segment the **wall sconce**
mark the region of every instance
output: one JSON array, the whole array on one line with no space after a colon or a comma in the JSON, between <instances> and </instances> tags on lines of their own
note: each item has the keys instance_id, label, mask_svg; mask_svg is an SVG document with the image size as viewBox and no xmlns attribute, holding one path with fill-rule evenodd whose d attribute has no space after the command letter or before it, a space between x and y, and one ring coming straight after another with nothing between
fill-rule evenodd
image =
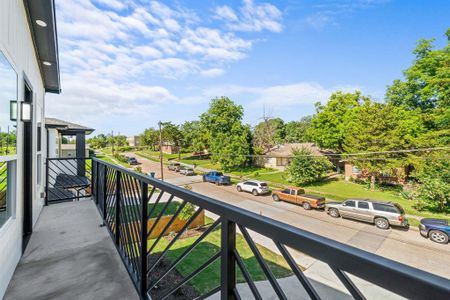
<instances>
[{"instance_id":1,"label":"wall sconce","mask_svg":"<svg viewBox=\"0 0 450 300\"><path fill-rule=\"evenodd\" d=\"M17 101L13 100L10 100L10 120L13 121L17 121Z\"/></svg>"},{"instance_id":2,"label":"wall sconce","mask_svg":"<svg viewBox=\"0 0 450 300\"><path fill-rule=\"evenodd\" d=\"M28 102L21 102L21 120L24 122L31 122L32 118L32 104Z\"/></svg>"},{"instance_id":3,"label":"wall sconce","mask_svg":"<svg viewBox=\"0 0 450 300\"><path fill-rule=\"evenodd\" d=\"M28 102L20 102L21 110L20 109L21 117L21 121L26 122L31 122L32 118L32 104ZM18 105L16 100L10 100L10 120L13 121L17 121Z\"/></svg>"}]
</instances>

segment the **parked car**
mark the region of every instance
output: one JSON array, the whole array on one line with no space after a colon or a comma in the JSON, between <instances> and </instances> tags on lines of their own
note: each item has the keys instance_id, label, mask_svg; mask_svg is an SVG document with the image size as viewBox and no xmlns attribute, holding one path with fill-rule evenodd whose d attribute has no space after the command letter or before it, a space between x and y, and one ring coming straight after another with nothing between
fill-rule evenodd
<instances>
[{"instance_id":1,"label":"parked car","mask_svg":"<svg viewBox=\"0 0 450 300\"><path fill-rule=\"evenodd\" d=\"M381 229L387 229L392 225L406 228L410 227L404 215L404 211L400 205L390 202L385 202L367 199L348 199L341 203L337 202L327 203L325 208L327 213L331 216L337 218L341 216L345 218L353 219L375 224L375 226Z\"/></svg>"},{"instance_id":2,"label":"parked car","mask_svg":"<svg viewBox=\"0 0 450 300\"><path fill-rule=\"evenodd\" d=\"M429 218L425 218L420 221L419 230L420 228L420 234L425 237L429 238L433 241L437 243L443 244L447 244L449 242L450 232L450 228L448 220L442 219Z\"/></svg>"},{"instance_id":3,"label":"parked car","mask_svg":"<svg viewBox=\"0 0 450 300\"><path fill-rule=\"evenodd\" d=\"M180 163L173 162L169 163L168 168L168 169L172 171L179 172L181 168L181 164Z\"/></svg>"},{"instance_id":4,"label":"parked car","mask_svg":"<svg viewBox=\"0 0 450 300\"><path fill-rule=\"evenodd\" d=\"M195 175L194 169L192 168L185 167L181 167L180 172L181 175L190 176Z\"/></svg>"},{"instance_id":5,"label":"parked car","mask_svg":"<svg viewBox=\"0 0 450 300\"><path fill-rule=\"evenodd\" d=\"M127 159L127 163L131 165L138 165L139 163L135 157L128 157Z\"/></svg>"},{"instance_id":6,"label":"parked car","mask_svg":"<svg viewBox=\"0 0 450 300\"><path fill-rule=\"evenodd\" d=\"M251 180L243 182L237 184L237 191L242 192L242 191L249 192L256 196L269 193L270 191L266 182L254 180Z\"/></svg>"},{"instance_id":7,"label":"parked car","mask_svg":"<svg viewBox=\"0 0 450 300\"><path fill-rule=\"evenodd\" d=\"M203 182L209 182L214 183L218 185L226 185L231 184L231 180L229 176L225 176L222 172L212 171L203 175Z\"/></svg>"},{"instance_id":8,"label":"parked car","mask_svg":"<svg viewBox=\"0 0 450 300\"><path fill-rule=\"evenodd\" d=\"M280 200L292 203L301 205L304 209L309 210L313 208L325 208L325 197L323 197L307 194L305 193L304 189L296 187L287 188L282 190L275 191L271 194L274 201L280 201Z\"/></svg>"}]
</instances>

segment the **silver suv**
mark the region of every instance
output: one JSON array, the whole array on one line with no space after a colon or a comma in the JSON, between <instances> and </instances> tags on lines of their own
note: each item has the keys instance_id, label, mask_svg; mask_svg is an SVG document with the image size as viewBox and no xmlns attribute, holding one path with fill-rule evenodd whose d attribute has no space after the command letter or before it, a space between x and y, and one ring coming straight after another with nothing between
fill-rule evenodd
<instances>
[{"instance_id":1,"label":"silver suv","mask_svg":"<svg viewBox=\"0 0 450 300\"><path fill-rule=\"evenodd\" d=\"M341 203L335 202L326 203L325 211L331 216L337 218L341 216L344 218L348 218L371 223L381 229L387 229L392 225L407 228L410 226L404 216L404 211L399 204L388 202L384 202L367 199L348 199Z\"/></svg>"}]
</instances>

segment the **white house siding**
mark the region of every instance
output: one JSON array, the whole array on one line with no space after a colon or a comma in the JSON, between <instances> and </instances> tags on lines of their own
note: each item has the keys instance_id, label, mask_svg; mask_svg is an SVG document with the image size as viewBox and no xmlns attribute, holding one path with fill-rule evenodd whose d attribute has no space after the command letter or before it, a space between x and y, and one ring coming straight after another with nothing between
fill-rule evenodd
<instances>
[{"instance_id":1,"label":"white house siding","mask_svg":"<svg viewBox=\"0 0 450 300\"><path fill-rule=\"evenodd\" d=\"M42 123L44 112L44 88L34 48L23 1L13 0L0 0L0 49L18 74L18 101L23 101L24 89L23 83L25 74L33 90L34 125L33 130L33 175L38 171L37 163L38 159L36 137L37 130L36 126L37 112L40 111ZM22 229L23 201L22 197L23 161L23 125L18 121L17 129L16 195L15 200L15 208L12 216L0 229L0 299L2 298L21 255L22 241ZM33 176L35 191L33 198L33 223L35 224L43 205L43 201L40 197L45 181L43 176L46 147L45 130L41 130L42 135L41 165L41 184L37 185L37 176ZM44 123L41 128L46 128Z\"/></svg>"}]
</instances>

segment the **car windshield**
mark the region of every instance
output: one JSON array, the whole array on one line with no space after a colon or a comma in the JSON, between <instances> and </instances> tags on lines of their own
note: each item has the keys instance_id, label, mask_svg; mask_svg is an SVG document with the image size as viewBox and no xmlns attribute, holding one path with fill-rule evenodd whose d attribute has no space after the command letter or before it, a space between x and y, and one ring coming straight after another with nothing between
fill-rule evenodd
<instances>
[{"instance_id":1,"label":"car windshield","mask_svg":"<svg viewBox=\"0 0 450 300\"><path fill-rule=\"evenodd\" d=\"M216 176L223 176L223 173L219 172L218 173L217 171Z\"/></svg>"},{"instance_id":2,"label":"car windshield","mask_svg":"<svg viewBox=\"0 0 450 300\"><path fill-rule=\"evenodd\" d=\"M260 183L260 186L266 187L267 185L267 183Z\"/></svg>"},{"instance_id":3,"label":"car windshield","mask_svg":"<svg viewBox=\"0 0 450 300\"><path fill-rule=\"evenodd\" d=\"M405 213L402 207L399 205L395 203L396 204L394 204L396 208L400 211L401 214L404 214Z\"/></svg>"}]
</instances>

